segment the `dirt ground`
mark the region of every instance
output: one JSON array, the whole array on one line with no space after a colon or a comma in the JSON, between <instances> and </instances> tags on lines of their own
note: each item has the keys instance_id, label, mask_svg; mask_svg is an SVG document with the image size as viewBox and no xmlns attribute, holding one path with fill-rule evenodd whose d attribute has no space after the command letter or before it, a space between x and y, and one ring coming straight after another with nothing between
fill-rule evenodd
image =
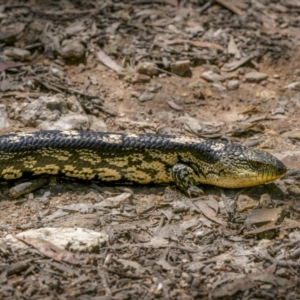
<instances>
[{"instance_id":1,"label":"dirt ground","mask_svg":"<svg viewBox=\"0 0 300 300\"><path fill-rule=\"evenodd\" d=\"M286 164L288 171L284 177L270 184L246 189L221 189L210 186L203 186L204 195L195 199L184 196L173 186L123 186L50 177L50 183L13 200L8 190L22 181L1 183L0 220L0 299L300 299L300 250L300 158L300 2L296 0L232 1L226 0L94 1L38 1L0 1L0 133L58 129L189 135L231 141L270 152Z\"/></svg>"}]
</instances>

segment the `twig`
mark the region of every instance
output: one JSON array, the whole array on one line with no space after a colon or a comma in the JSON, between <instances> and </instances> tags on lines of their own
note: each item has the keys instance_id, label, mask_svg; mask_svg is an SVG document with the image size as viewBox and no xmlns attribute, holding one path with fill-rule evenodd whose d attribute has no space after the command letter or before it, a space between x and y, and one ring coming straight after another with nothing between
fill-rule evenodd
<instances>
[{"instance_id":1,"label":"twig","mask_svg":"<svg viewBox=\"0 0 300 300\"><path fill-rule=\"evenodd\" d=\"M287 261L280 260L273 258L266 252L261 252L257 251L258 255L257 256L264 259L265 260L270 261L270 262L275 264L281 267L286 267L300 268L300 263L294 262L295 261L285 260Z\"/></svg>"},{"instance_id":2,"label":"twig","mask_svg":"<svg viewBox=\"0 0 300 300\"><path fill-rule=\"evenodd\" d=\"M215 0L215 2L216 2L223 6L234 13L238 15L243 15L243 11L242 11L237 7L231 3L226 0Z\"/></svg>"}]
</instances>

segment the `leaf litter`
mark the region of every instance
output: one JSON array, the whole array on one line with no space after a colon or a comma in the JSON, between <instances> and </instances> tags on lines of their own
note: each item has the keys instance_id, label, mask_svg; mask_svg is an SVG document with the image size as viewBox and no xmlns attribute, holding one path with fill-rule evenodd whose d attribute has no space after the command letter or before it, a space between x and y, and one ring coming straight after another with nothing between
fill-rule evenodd
<instances>
[{"instance_id":1,"label":"leaf litter","mask_svg":"<svg viewBox=\"0 0 300 300\"><path fill-rule=\"evenodd\" d=\"M85 5L67 0L47 3L38 1L31 5L14 0L0 5L0 55L1 133L67 126L76 129L144 133L181 134L228 140L268 149L286 162L291 169L299 169L298 154L298 96L299 70L297 52L290 51L298 44L299 10L296 2L206 1L86 1ZM244 190L222 190L212 187L203 187L203 197L191 200L171 187L113 187L100 184L60 179L36 191L26 191L20 200L10 201L8 195L9 187L1 184L1 191L0 290L0 298L61 299L212 299L233 297L238 298L297 298L299 291L299 225L300 211L298 198L300 191L298 173L290 170L287 176L273 184ZM230 91L229 84L232 79L238 81L238 89ZM10 234L19 238L17 245L8 240ZM287 61L295 62L289 68ZM40 230L47 233L41 237Z\"/></svg>"}]
</instances>

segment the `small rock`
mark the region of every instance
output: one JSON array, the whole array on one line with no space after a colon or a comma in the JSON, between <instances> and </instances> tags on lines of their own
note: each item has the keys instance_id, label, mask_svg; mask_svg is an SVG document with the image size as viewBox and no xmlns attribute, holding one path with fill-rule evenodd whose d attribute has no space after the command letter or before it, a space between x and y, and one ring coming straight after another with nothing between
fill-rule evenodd
<instances>
[{"instance_id":1,"label":"small rock","mask_svg":"<svg viewBox=\"0 0 300 300\"><path fill-rule=\"evenodd\" d=\"M144 91L140 96L139 98L138 98L140 102L144 102L152 100L155 95L156 94L151 93L147 91Z\"/></svg>"},{"instance_id":2,"label":"small rock","mask_svg":"<svg viewBox=\"0 0 300 300\"><path fill-rule=\"evenodd\" d=\"M254 208L259 203L253 199L246 195L240 194L238 197L236 204L236 207L237 211L242 212L246 210Z\"/></svg>"},{"instance_id":3,"label":"small rock","mask_svg":"<svg viewBox=\"0 0 300 300\"><path fill-rule=\"evenodd\" d=\"M269 149L274 149L276 147L277 143L275 139L271 138L266 138L260 145L261 148L266 149L266 148Z\"/></svg>"},{"instance_id":4,"label":"small rock","mask_svg":"<svg viewBox=\"0 0 300 300\"><path fill-rule=\"evenodd\" d=\"M262 82L261 80L261 85L264 86L265 86L269 83L268 82L267 80L263 80Z\"/></svg>"},{"instance_id":5,"label":"small rock","mask_svg":"<svg viewBox=\"0 0 300 300\"><path fill-rule=\"evenodd\" d=\"M58 68L54 67L50 67L49 71L55 76L61 79L65 78L66 76L63 70L61 70Z\"/></svg>"},{"instance_id":6,"label":"small rock","mask_svg":"<svg viewBox=\"0 0 300 300\"><path fill-rule=\"evenodd\" d=\"M300 170L300 151L284 151L286 152L276 153L275 152L275 156L279 159L285 164L287 168ZM300 176L299 177L300 179Z\"/></svg>"},{"instance_id":7,"label":"small rock","mask_svg":"<svg viewBox=\"0 0 300 300\"><path fill-rule=\"evenodd\" d=\"M63 105L62 100L62 95L58 95L51 97L43 96L36 100L29 103L25 102L15 108L14 115L15 119L19 120L26 126L30 126L34 127L38 126L41 122L46 121L54 121L58 120L61 114L60 109ZM52 104L54 105L54 101L57 101L57 104L54 110L48 109L52 106L47 107L48 101L49 103L53 100Z\"/></svg>"},{"instance_id":8,"label":"small rock","mask_svg":"<svg viewBox=\"0 0 300 300\"><path fill-rule=\"evenodd\" d=\"M253 71L254 72L250 72L245 75L245 81L247 82L254 83L258 83L262 81L267 79L268 77L268 75L264 73Z\"/></svg>"},{"instance_id":9,"label":"small rock","mask_svg":"<svg viewBox=\"0 0 300 300\"><path fill-rule=\"evenodd\" d=\"M206 30L200 25L196 25L191 27L186 27L185 30L187 33L194 34L192 35L199 33L199 32L203 32Z\"/></svg>"},{"instance_id":10,"label":"small rock","mask_svg":"<svg viewBox=\"0 0 300 300\"><path fill-rule=\"evenodd\" d=\"M1 12L0 13L0 20L2 20L8 17L7 16L7 15Z\"/></svg>"},{"instance_id":11,"label":"small rock","mask_svg":"<svg viewBox=\"0 0 300 300\"><path fill-rule=\"evenodd\" d=\"M84 109L82 107L80 103L74 95L70 96L66 98L67 105L69 110L75 113L84 113Z\"/></svg>"},{"instance_id":12,"label":"small rock","mask_svg":"<svg viewBox=\"0 0 300 300\"><path fill-rule=\"evenodd\" d=\"M272 110L272 115L279 114L284 114L285 112L285 111L284 107L280 106L281 107L277 107L273 112Z\"/></svg>"},{"instance_id":13,"label":"small rock","mask_svg":"<svg viewBox=\"0 0 300 300\"><path fill-rule=\"evenodd\" d=\"M276 92L271 90L263 89L265 90L258 91L255 96L258 98L265 99L265 100L276 99L277 97Z\"/></svg>"},{"instance_id":14,"label":"small rock","mask_svg":"<svg viewBox=\"0 0 300 300\"><path fill-rule=\"evenodd\" d=\"M60 54L61 56L66 59L78 59L82 58L85 52L85 48L83 44L79 41L75 40L64 40L62 44L62 49L61 47Z\"/></svg>"},{"instance_id":15,"label":"small rock","mask_svg":"<svg viewBox=\"0 0 300 300\"><path fill-rule=\"evenodd\" d=\"M21 61L25 61L29 60L31 53L27 50L22 49L18 48L8 48L4 50L4 55L5 55L14 59L15 60Z\"/></svg>"},{"instance_id":16,"label":"small rock","mask_svg":"<svg viewBox=\"0 0 300 300\"><path fill-rule=\"evenodd\" d=\"M239 81L237 80L230 80L229 82L228 80L227 86L228 90L235 90L239 88Z\"/></svg>"},{"instance_id":17,"label":"small rock","mask_svg":"<svg viewBox=\"0 0 300 300\"><path fill-rule=\"evenodd\" d=\"M289 188L288 186L288 191L290 195L297 196L299 196L300 194L300 187L298 186L290 186Z\"/></svg>"},{"instance_id":18,"label":"small rock","mask_svg":"<svg viewBox=\"0 0 300 300\"><path fill-rule=\"evenodd\" d=\"M213 82L211 85L212 89L213 87L215 91L222 92L226 92L227 90L228 89L221 84L216 82Z\"/></svg>"},{"instance_id":19,"label":"small rock","mask_svg":"<svg viewBox=\"0 0 300 300\"><path fill-rule=\"evenodd\" d=\"M151 62L141 62L137 65L136 70L139 74L141 74L151 76L157 75L158 73L158 69L156 64Z\"/></svg>"},{"instance_id":20,"label":"small rock","mask_svg":"<svg viewBox=\"0 0 300 300\"><path fill-rule=\"evenodd\" d=\"M294 129L296 130L287 131L280 135L283 137L287 137L288 138L300 140L300 130Z\"/></svg>"},{"instance_id":21,"label":"small rock","mask_svg":"<svg viewBox=\"0 0 300 300\"><path fill-rule=\"evenodd\" d=\"M289 84L284 87L286 89L299 89L300 87L300 83L298 80L297 82L293 82Z\"/></svg>"},{"instance_id":22,"label":"small rock","mask_svg":"<svg viewBox=\"0 0 300 300\"><path fill-rule=\"evenodd\" d=\"M300 77L300 69L296 69L294 72L294 76L299 77Z\"/></svg>"},{"instance_id":23,"label":"small rock","mask_svg":"<svg viewBox=\"0 0 300 300\"><path fill-rule=\"evenodd\" d=\"M203 88L203 91L202 91L204 98L209 97L207 98L212 97L214 96L214 95L213 91L209 88Z\"/></svg>"},{"instance_id":24,"label":"small rock","mask_svg":"<svg viewBox=\"0 0 300 300\"><path fill-rule=\"evenodd\" d=\"M90 121L88 116L87 115L77 114L68 114L60 117L57 121L53 122L44 122L39 125L38 128L42 130L88 130L90 126Z\"/></svg>"},{"instance_id":25,"label":"small rock","mask_svg":"<svg viewBox=\"0 0 300 300\"><path fill-rule=\"evenodd\" d=\"M150 76L142 74L136 73L137 74L133 74L135 75L131 77L132 76L124 77L124 81L125 81L133 83L146 83L150 82L151 78Z\"/></svg>"},{"instance_id":26,"label":"small rock","mask_svg":"<svg viewBox=\"0 0 300 300\"><path fill-rule=\"evenodd\" d=\"M89 128L92 132L93 131L107 132L107 127L106 123L96 117L92 115L88 115L90 124Z\"/></svg>"},{"instance_id":27,"label":"small rock","mask_svg":"<svg viewBox=\"0 0 300 300\"><path fill-rule=\"evenodd\" d=\"M171 72L180 76L183 76L186 72L190 70L190 60L185 60L183 61L178 61L170 64Z\"/></svg>"},{"instance_id":28,"label":"small rock","mask_svg":"<svg viewBox=\"0 0 300 300\"><path fill-rule=\"evenodd\" d=\"M177 118L175 122L179 124L188 130L191 130L196 133L201 132L202 128L202 126L199 120L198 119L187 116L181 116Z\"/></svg>"},{"instance_id":29,"label":"small rock","mask_svg":"<svg viewBox=\"0 0 300 300\"><path fill-rule=\"evenodd\" d=\"M132 91L130 94L131 97L135 98L139 98L141 95L142 94L138 91Z\"/></svg>"},{"instance_id":30,"label":"small rock","mask_svg":"<svg viewBox=\"0 0 300 300\"><path fill-rule=\"evenodd\" d=\"M262 194L260 197L259 203L261 207L265 208L270 207L274 206L273 205L273 203L270 195L268 194Z\"/></svg>"},{"instance_id":31,"label":"small rock","mask_svg":"<svg viewBox=\"0 0 300 300\"><path fill-rule=\"evenodd\" d=\"M0 130L5 128L9 127L9 123L8 123L6 107L4 104L0 104Z\"/></svg>"},{"instance_id":32,"label":"small rock","mask_svg":"<svg viewBox=\"0 0 300 300\"><path fill-rule=\"evenodd\" d=\"M169 109L168 111L160 110L162 111L158 111L156 115L156 118L162 121L164 121L165 124L167 124L173 120L174 116L173 111L172 113Z\"/></svg>"},{"instance_id":33,"label":"small rock","mask_svg":"<svg viewBox=\"0 0 300 300\"><path fill-rule=\"evenodd\" d=\"M221 82L225 81L226 78L223 76L210 70L206 70L208 71L204 71L201 75L202 78L210 82Z\"/></svg>"},{"instance_id":34,"label":"small rock","mask_svg":"<svg viewBox=\"0 0 300 300\"><path fill-rule=\"evenodd\" d=\"M268 209L270 208L255 209L248 213L245 223L246 224L248 228L251 228L253 224L257 227L259 227L271 222L277 224L281 223L282 221L284 216L282 207L277 207L279 208L274 208Z\"/></svg>"},{"instance_id":35,"label":"small rock","mask_svg":"<svg viewBox=\"0 0 300 300\"><path fill-rule=\"evenodd\" d=\"M154 93L158 91L158 90L162 88L162 85L159 83L152 83L154 84L150 84L147 88L147 91L150 92Z\"/></svg>"},{"instance_id":36,"label":"small rock","mask_svg":"<svg viewBox=\"0 0 300 300\"><path fill-rule=\"evenodd\" d=\"M100 247L105 244L108 240L108 235L104 233L94 231L89 229L83 228L56 228L47 227L43 228L37 229L32 229L27 231L16 234L16 236L24 239L29 238L35 238L44 240L49 242L60 248L64 249L68 246L69 251L75 251L80 252L84 251L89 252L93 252L96 248ZM1 238L0 242L9 245L15 251L22 249L27 249L31 247L20 240L11 235L7 235L5 238Z\"/></svg>"}]
</instances>

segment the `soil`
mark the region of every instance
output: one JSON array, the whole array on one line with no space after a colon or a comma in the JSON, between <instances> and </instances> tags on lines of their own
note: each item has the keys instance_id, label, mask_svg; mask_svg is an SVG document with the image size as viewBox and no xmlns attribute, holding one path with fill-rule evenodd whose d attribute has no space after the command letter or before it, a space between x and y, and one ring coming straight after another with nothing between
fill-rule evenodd
<instances>
[{"instance_id":1,"label":"soil","mask_svg":"<svg viewBox=\"0 0 300 300\"><path fill-rule=\"evenodd\" d=\"M49 129L77 129L123 132L189 135L231 141L265 150L282 160L288 168L287 175L272 183L254 188L225 190L210 186L203 186L204 195L196 199L189 199L173 186L122 186L52 177L49 184L15 199L9 197L9 188L20 182L1 182L0 223L0 293L1 299L217 299L299 299L300 187L299 179L300 129L300 43L299 34L300 6L298 1L269 0L259 1L141 1L21 1L0 1L0 102L4 108L0 134ZM43 244L47 236L29 236L26 247L18 247L6 237L10 234L20 238L29 230L43 229L56 228L61 230L81 228L105 235L105 242L81 248L72 247L73 239L63 245L53 241ZM228 73L224 70L234 61L238 66ZM140 65L146 62L153 64L142 72ZM209 81L205 75L208 71L215 78ZM28 51L17 55L14 49ZM89 244L80 236L82 245ZM232 90L232 81L239 85ZM238 65L243 58L247 58L244 64Z\"/></svg>"}]
</instances>

